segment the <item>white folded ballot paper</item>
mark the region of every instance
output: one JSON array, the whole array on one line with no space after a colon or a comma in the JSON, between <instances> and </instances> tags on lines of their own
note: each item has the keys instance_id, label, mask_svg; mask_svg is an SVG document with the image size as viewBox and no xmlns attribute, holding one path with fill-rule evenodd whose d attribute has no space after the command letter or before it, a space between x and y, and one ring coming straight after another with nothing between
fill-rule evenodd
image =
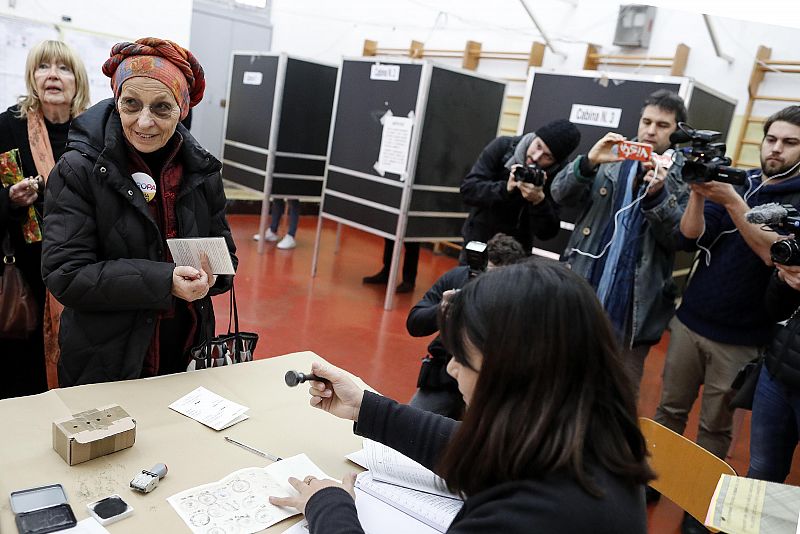
<instances>
[{"instance_id":1,"label":"white folded ballot paper","mask_svg":"<svg viewBox=\"0 0 800 534\"><path fill-rule=\"evenodd\" d=\"M170 409L189 417L217 431L222 430L249 418L245 413L249 408L224 398L212 392L201 386L169 405Z\"/></svg>"},{"instance_id":2,"label":"white folded ballot paper","mask_svg":"<svg viewBox=\"0 0 800 534\"><path fill-rule=\"evenodd\" d=\"M218 275L233 275L235 272L228 248L223 237L209 237L205 238L179 238L167 239L167 243L174 262L180 266L190 266L199 270L201 266L200 257L203 252L207 255L213 274Z\"/></svg>"}]
</instances>

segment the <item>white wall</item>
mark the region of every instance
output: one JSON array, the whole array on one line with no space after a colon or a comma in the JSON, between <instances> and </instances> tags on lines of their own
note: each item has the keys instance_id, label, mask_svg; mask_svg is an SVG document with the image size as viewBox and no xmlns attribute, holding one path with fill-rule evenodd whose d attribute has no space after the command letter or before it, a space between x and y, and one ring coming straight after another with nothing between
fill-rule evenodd
<instances>
[{"instance_id":1,"label":"white wall","mask_svg":"<svg viewBox=\"0 0 800 534\"><path fill-rule=\"evenodd\" d=\"M406 48L412 39L424 42L428 49L463 49L467 40L480 41L484 50L528 51L532 41L543 39L517 0L336 0L274 0L272 13L274 26L273 49L337 63L341 56L360 56L364 39L377 40L381 47ZM680 11L658 6L650 47L633 53L670 57L680 41L691 47L686 74L739 101L738 113L742 113L747 99L747 84L759 44L772 47L772 58L800 60L797 29L716 16L712 18L722 51L736 58L732 65L716 57L699 8L714 13L729 13L748 18L757 11L758 20L776 20L800 26L800 3L796 0L772 0L756 2L692 2L681 0L655 2L681 6L695 11ZM563 58L547 49L544 67L569 70L582 70L587 43L600 44L602 53L616 53L619 49L612 44L620 2L608 0L526 0L528 5ZM522 63L482 60L478 71L499 76L525 77ZM778 83L775 90L783 94L793 90L800 98L800 75L795 75L790 82ZM524 89L520 83L510 87L510 94L521 94ZM664 69L640 69L641 73L666 74Z\"/></svg>"},{"instance_id":2,"label":"white wall","mask_svg":"<svg viewBox=\"0 0 800 534\"><path fill-rule=\"evenodd\" d=\"M147 0L112 2L101 0L0 0L0 14L22 17L85 30L133 39L149 36L153 36L172 40L183 46L188 46L189 42L192 7L192 0ZM62 16L71 17L71 22L62 22Z\"/></svg>"},{"instance_id":3,"label":"white wall","mask_svg":"<svg viewBox=\"0 0 800 534\"><path fill-rule=\"evenodd\" d=\"M26 56L30 47L43 39L59 38L71 45L84 61L89 76L92 103L112 96L108 78L102 74L101 67L114 44L121 41L132 41L142 37L153 36L172 40L184 46L189 44L193 0L141 0L137 2L110 2L99 0L0 0L0 41L4 46L0 53L0 109L4 110L16 102L18 96L25 92L24 73ZM65 22L61 17L70 17L70 22Z\"/></svg>"}]
</instances>

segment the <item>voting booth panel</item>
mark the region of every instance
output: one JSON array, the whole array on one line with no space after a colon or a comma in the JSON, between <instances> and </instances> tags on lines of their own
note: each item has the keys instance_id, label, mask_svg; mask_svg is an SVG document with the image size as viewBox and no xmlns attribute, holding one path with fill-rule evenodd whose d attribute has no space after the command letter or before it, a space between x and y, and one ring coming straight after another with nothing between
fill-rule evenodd
<instances>
[{"instance_id":1,"label":"voting booth panel","mask_svg":"<svg viewBox=\"0 0 800 534\"><path fill-rule=\"evenodd\" d=\"M438 236L460 239L465 212L469 210L464 206L460 192L460 185L484 147L497 135L498 123L504 95L504 85L461 72L433 67L427 106L424 119L408 217L406 239L433 240ZM458 88L458 98L454 96L452 88Z\"/></svg>"},{"instance_id":2,"label":"voting booth panel","mask_svg":"<svg viewBox=\"0 0 800 534\"><path fill-rule=\"evenodd\" d=\"M281 54L234 52L232 57L223 151L223 176L228 180L273 197L319 200L321 194L337 69L333 66Z\"/></svg>"},{"instance_id":3,"label":"voting booth panel","mask_svg":"<svg viewBox=\"0 0 800 534\"><path fill-rule=\"evenodd\" d=\"M375 65L373 61L343 60L337 90L335 113L330 141L329 158L321 213L344 223L351 223L373 233L394 239L398 222L404 183L407 176L404 164L402 174L377 168L385 124L394 119L401 134L406 134L400 144L406 148L406 153L397 155L402 164L408 158L410 138L407 133L415 123L424 64L399 63L388 65Z\"/></svg>"},{"instance_id":4,"label":"voting booth panel","mask_svg":"<svg viewBox=\"0 0 800 534\"><path fill-rule=\"evenodd\" d=\"M279 56L245 55L233 53L226 112L224 141L222 149L223 159L223 175L226 179L258 191L263 190L266 171L270 132L275 94Z\"/></svg>"},{"instance_id":5,"label":"voting booth panel","mask_svg":"<svg viewBox=\"0 0 800 534\"><path fill-rule=\"evenodd\" d=\"M506 84L470 72L425 61L394 59L388 62L359 58L344 60L340 69L321 212L321 216L396 241L440 241L461 239L461 228L467 213L459 192L461 182L483 147L496 136ZM321 225L320 220L312 272L315 272Z\"/></svg>"},{"instance_id":6,"label":"voting booth panel","mask_svg":"<svg viewBox=\"0 0 800 534\"><path fill-rule=\"evenodd\" d=\"M429 241L459 239L465 213L459 191L461 181L482 149L496 134L505 87L504 83L429 62L394 61L390 64L361 59L348 59L342 63L322 211L323 215L392 239L396 237L400 220L408 222L403 238L407 241Z\"/></svg>"},{"instance_id":7,"label":"voting booth panel","mask_svg":"<svg viewBox=\"0 0 800 534\"><path fill-rule=\"evenodd\" d=\"M592 71L568 72L555 72L532 68L529 73L518 133L529 132L553 120L567 118L576 125L581 134L580 144L570 159L588 152L595 142L610 131L618 132L630 139L636 136L643 102L655 91L665 89L675 92L683 98L687 107L689 124L696 128L720 131L724 140L730 127L737 100L716 92L688 77L652 76ZM562 254L581 209L561 207L562 228L558 236L550 241L536 241L537 253L553 257Z\"/></svg>"}]
</instances>

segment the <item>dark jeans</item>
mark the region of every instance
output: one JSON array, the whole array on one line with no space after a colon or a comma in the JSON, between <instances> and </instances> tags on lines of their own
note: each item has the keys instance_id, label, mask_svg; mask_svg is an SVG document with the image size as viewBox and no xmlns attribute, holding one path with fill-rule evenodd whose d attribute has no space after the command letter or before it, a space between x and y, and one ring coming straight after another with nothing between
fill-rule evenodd
<instances>
[{"instance_id":1,"label":"dark jeans","mask_svg":"<svg viewBox=\"0 0 800 534\"><path fill-rule=\"evenodd\" d=\"M420 246L419 242L405 242L405 253L402 270L402 281L414 284L416 280L417 274ZM382 272L388 275L390 270L391 262L394 246L394 241L389 239L385 239L383 258L383 267Z\"/></svg>"},{"instance_id":2,"label":"dark jeans","mask_svg":"<svg viewBox=\"0 0 800 534\"><path fill-rule=\"evenodd\" d=\"M271 219L270 229L273 233L277 233L281 219L284 213L286 202L282 199L278 198L272 200ZM289 220L288 235L294 237L297 231L299 220L299 205L300 203L298 199L288 199L289 211Z\"/></svg>"},{"instance_id":3,"label":"dark jeans","mask_svg":"<svg viewBox=\"0 0 800 534\"><path fill-rule=\"evenodd\" d=\"M774 482L783 483L790 472L793 454L798 443L798 430L800 426L800 392L793 390L771 376L768 370L763 365L754 397L751 424L750 449L750 463L747 477Z\"/></svg>"}]
</instances>

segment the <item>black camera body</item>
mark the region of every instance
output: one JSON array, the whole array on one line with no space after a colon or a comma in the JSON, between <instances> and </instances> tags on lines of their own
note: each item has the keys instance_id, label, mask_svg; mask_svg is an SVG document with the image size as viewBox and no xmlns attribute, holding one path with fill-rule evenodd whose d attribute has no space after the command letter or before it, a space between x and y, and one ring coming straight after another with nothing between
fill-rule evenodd
<instances>
[{"instance_id":1,"label":"black camera body","mask_svg":"<svg viewBox=\"0 0 800 534\"><path fill-rule=\"evenodd\" d=\"M732 167L730 158L725 157L726 147L725 143L716 142L721 136L720 132L709 130L697 130L685 123L679 121L678 128L670 137L670 143L677 144L691 142L691 146L677 149L687 157L682 170L682 179L689 183L700 183L714 181L729 183L735 185L743 185L746 180L746 171Z\"/></svg>"},{"instance_id":2,"label":"black camera body","mask_svg":"<svg viewBox=\"0 0 800 534\"><path fill-rule=\"evenodd\" d=\"M469 278L471 279L486 271L488 264L488 253L487 244L479 241L469 241L465 247L466 259L469 270Z\"/></svg>"},{"instance_id":3,"label":"black camera body","mask_svg":"<svg viewBox=\"0 0 800 534\"><path fill-rule=\"evenodd\" d=\"M783 240L779 240L772 244L770 248L770 253L772 261L783 265L800 265L800 243L797 242L800 235L800 214L796 208L790 204L783 204L782 207L788 212L780 221L767 225L775 231L779 230L788 231L793 234L793 238Z\"/></svg>"},{"instance_id":4,"label":"black camera body","mask_svg":"<svg viewBox=\"0 0 800 534\"><path fill-rule=\"evenodd\" d=\"M539 165L534 163L535 164L526 164L515 168L514 172L515 180L521 182L529 183L535 186L542 187L545 181L545 172Z\"/></svg>"},{"instance_id":5,"label":"black camera body","mask_svg":"<svg viewBox=\"0 0 800 534\"><path fill-rule=\"evenodd\" d=\"M772 261L783 265L800 265L800 245L798 242L796 235L794 238L776 241L770 248L770 253Z\"/></svg>"}]
</instances>

